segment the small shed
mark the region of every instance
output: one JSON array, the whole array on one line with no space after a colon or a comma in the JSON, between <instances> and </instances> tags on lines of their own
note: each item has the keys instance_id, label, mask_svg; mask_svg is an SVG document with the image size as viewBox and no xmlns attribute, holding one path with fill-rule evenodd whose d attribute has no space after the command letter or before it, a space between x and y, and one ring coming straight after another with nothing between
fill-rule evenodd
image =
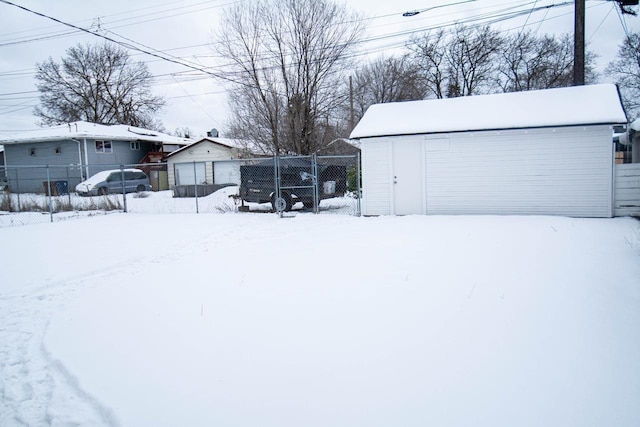
<instances>
[{"instance_id":1,"label":"small shed","mask_svg":"<svg viewBox=\"0 0 640 427\"><path fill-rule=\"evenodd\" d=\"M605 84L501 94L371 105L351 134L351 138L360 140L362 153L363 215L450 214L523 214L562 215L580 217L611 217L613 213L613 170L614 160L613 125L627 123L616 85Z\"/></svg>"}]
</instances>

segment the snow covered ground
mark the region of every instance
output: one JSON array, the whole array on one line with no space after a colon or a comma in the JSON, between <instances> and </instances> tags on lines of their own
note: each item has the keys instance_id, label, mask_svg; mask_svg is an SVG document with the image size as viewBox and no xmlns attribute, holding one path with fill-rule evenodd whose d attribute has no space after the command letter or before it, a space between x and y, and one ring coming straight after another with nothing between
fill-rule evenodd
<instances>
[{"instance_id":1,"label":"snow covered ground","mask_svg":"<svg viewBox=\"0 0 640 427\"><path fill-rule=\"evenodd\" d=\"M274 214L112 214L0 230L0 426L422 426L640 426L640 222L632 219L574 219L558 217L422 216L365 218L302 213L283 219Z\"/></svg>"}]
</instances>

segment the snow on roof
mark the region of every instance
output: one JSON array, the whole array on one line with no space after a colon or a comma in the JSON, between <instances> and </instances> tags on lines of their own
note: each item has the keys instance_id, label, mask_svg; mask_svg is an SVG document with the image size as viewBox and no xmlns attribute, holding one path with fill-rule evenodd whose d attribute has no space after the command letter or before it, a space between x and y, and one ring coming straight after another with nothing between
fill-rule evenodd
<instances>
[{"instance_id":1,"label":"snow on roof","mask_svg":"<svg viewBox=\"0 0 640 427\"><path fill-rule=\"evenodd\" d=\"M576 125L626 123L626 117L617 88L614 84L599 84L523 92L471 96L465 97L377 104L371 106L351 133L350 138L360 138L380 136L504 129Z\"/></svg>"},{"instance_id":2,"label":"snow on roof","mask_svg":"<svg viewBox=\"0 0 640 427\"><path fill-rule=\"evenodd\" d=\"M178 137L138 127L125 125L104 125L80 121L61 125L29 131L9 137L4 137L0 138L0 143L5 144L11 144L50 141L75 138L80 139L84 138L122 140L134 140L185 145L191 143L191 139Z\"/></svg>"},{"instance_id":3,"label":"snow on roof","mask_svg":"<svg viewBox=\"0 0 640 427\"><path fill-rule=\"evenodd\" d=\"M631 129L635 131L640 131L640 119L636 119L636 120L632 122L629 126L629 129Z\"/></svg>"},{"instance_id":4,"label":"snow on roof","mask_svg":"<svg viewBox=\"0 0 640 427\"><path fill-rule=\"evenodd\" d=\"M218 144L230 148L235 148L239 150L245 150L252 154L258 155L261 151L255 144L250 141L243 140L237 139L214 137L205 137L190 143L190 144L170 153L167 157L170 157L179 153L188 148L206 141Z\"/></svg>"}]
</instances>

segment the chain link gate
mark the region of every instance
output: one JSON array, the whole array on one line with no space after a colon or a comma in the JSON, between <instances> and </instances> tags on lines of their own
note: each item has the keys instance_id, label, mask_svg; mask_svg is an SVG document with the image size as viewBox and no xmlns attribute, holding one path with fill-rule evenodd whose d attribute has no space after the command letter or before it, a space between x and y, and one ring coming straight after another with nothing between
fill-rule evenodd
<instances>
[{"instance_id":1,"label":"chain link gate","mask_svg":"<svg viewBox=\"0 0 640 427\"><path fill-rule=\"evenodd\" d=\"M354 215L360 215L360 177L359 156L313 156L285 156L269 158L255 163L240 166L241 183L239 189L240 211L265 211L264 205L270 203L271 211L280 213L304 211L316 213L334 213Z\"/></svg>"}]
</instances>

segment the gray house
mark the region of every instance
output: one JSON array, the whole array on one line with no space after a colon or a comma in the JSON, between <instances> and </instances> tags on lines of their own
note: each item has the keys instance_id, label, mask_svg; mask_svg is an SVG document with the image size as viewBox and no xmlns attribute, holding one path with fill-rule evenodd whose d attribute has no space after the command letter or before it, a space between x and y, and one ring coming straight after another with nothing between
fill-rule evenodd
<instances>
[{"instance_id":1,"label":"gray house","mask_svg":"<svg viewBox=\"0 0 640 427\"><path fill-rule=\"evenodd\" d=\"M4 153L6 176L10 190L14 192L42 192L46 190L45 182L50 181L60 182L70 189L83 180L100 171L117 168L121 165L132 165L148 163L153 159L163 158L165 153L169 153L189 144L191 140L131 126L123 125L103 125L85 122L75 122L67 124L32 131L0 139L0 144L4 145Z\"/></svg>"}]
</instances>

